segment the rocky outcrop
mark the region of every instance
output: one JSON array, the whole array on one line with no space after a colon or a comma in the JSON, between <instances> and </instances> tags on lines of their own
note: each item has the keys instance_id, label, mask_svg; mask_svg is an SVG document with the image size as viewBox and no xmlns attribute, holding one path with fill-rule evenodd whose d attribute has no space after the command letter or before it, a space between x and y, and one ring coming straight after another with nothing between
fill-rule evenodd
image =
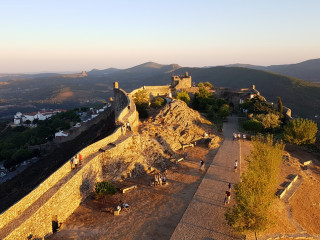
<instances>
[{"instance_id":1,"label":"rocky outcrop","mask_svg":"<svg viewBox=\"0 0 320 240\"><path fill-rule=\"evenodd\" d=\"M151 122L142 128L142 134L147 133L151 137L155 137L161 145L166 146L168 152L172 151L174 152L182 148L183 145L189 144L200 140L204 138L212 138L214 143L219 143L222 139L218 136L218 132L213 124L209 121L205 119L196 111L188 107L186 103L179 100L175 100L171 103L166 105L155 118L149 120ZM214 144L209 145L214 148L218 146Z\"/></svg>"},{"instance_id":2,"label":"rocky outcrop","mask_svg":"<svg viewBox=\"0 0 320 240\"><path fill-rule=\"evenodd\" d=\"M216 148L220 145L221 139L214 125L210 122L202 117L198 112L191 109L182 101L175 100L172 103L168 104L155 116L146 121L140 123L139 130L139 134L133 136L131 141L123 145L120 151L107 151L103 158L103 175L105 180L114 181L129 177L134 177L142 174L160 170L170 167L172 159L180 158L181 150L183 146L195 142L208 144L208 148ZM126 134L132 134L131 132Z\"/></svg>"}]
</instances>

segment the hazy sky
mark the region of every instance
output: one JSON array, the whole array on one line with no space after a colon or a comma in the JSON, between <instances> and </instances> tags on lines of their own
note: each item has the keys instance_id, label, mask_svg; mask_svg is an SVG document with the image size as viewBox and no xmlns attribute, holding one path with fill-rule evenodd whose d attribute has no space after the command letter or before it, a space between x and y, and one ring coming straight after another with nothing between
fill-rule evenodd
<instances>
[{"instance_id":1,"label":"hazy sky","mask_svg":"<svg viewBox=\"0 0 320 240\"><path fill-rule=\"evenodd\" d=\"M144 1L134 0L86 0L53 0L0 0L0 72L76 71L106 68L110 67L123 68L131 67L149 61L165 64L177 63L182 66L198 67L220 65L234 63L246 63L262 65L293 63L320 57L320 0L198 0L148 0Z\"/></svg>"}]
</instances>

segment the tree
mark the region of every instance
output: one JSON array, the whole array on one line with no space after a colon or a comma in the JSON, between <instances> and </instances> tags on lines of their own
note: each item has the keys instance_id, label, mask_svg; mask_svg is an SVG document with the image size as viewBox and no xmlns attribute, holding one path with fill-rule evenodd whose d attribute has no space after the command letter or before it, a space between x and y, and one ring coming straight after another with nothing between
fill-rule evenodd
<instances>
[{"instance_id":1,"label":"tree","mask_svg":"<svg viewBox=\"0 0 320 240\"><path fill-rule=\"evenodd\" d=\"M259 114L254 117L261 122L265 130L266 129L272 129L277 127L280 126L280 122L279 117L277 114L270 113L266 114Z\"/></svg>"},{"instance_id":2,"label":"tree","mask_svg":"<svg viewBox=\"0 0 320 240\"><path fill-rule=\"evenodd\" d=\"M293 143L298 145L305 144L314 144L316 140L316 136L318 129L317 124L313 121L308 119L298 118L299 119L291 120L284 128L284 140L290 143Z\"/></svg>"},{"instance_id":3,"label":"tree","mask_svg":"<svg viewBox=\"0 0 320 240\"><path fill-rule=\"evenodd\" d=\"M282 119L283 115L283 105L280 97L277 98L278 103L277 106L279 114Z\"/></svg>"},{"instance_id":4,"label":"tree","mask_svg":"<svg viewBox=\"0 0 320 240\"><path fill-rule=\"evenodd\" d=\"M105 199L107 195L114 195L117 191L116 187L112 184L113 183L102 181L104 182L97 182L96 187L95 185L95 189L96 197L99 198L103 198L105 203Z\"/></svg>"},{"instance_id":5,"label":"tree","mask_svg":"<svg viewBox=\"0 0 320 240\"><path fill-rule=\"evenodd\" d=\"M235 185L235 195L236 205L228 209L225 215L228 224L237 231L244 233L247 232L252 232L256 233L264 230L268 227L270 214L269 212L269 208L274 198L277 187L277 178L282 160L284 144L275 142L272 135L269 135L265 138L259 136L253 139L253 150L249 156L248 159L249 164L247 173L242 175L242 181L238 184Z\"/></svg>"},{"instance_id":6,"label":"tree","mask_svg":"<svg viewBox=\"0 0 320 240\"><path fill-rule=\"evenodd\" d=\"M151 107L156 108L158 108L162 106L166 103L166 100L164 98L160 97L156 97L151 103Z\"/></svg>"},{"instance_id":7,"label":"tree","mask_svg":"<svg viewBox=\"0 0 320 240\"><path fill-rule=\"evenodd\" d=\"M214 89L214 86L209 82L204 82L206 83L200 82L197 86L200 88L205 88Z\"/></svg>"},{"instance_id":8,"label":"tree","mask_svg":"<svg viewBox=\"0 0 320 240\"><path fill-rule=\"evenodd\" d=\"M254 133L261 133L263 129L263 125L262 124L259 120L255 119L252 119L245 121L242 123L242 127L247 131Z\"/></svg>"},{"instance_id":9,"label":"tree","mask_svg":"<svg viewBox=\"0 0 320 240\"><path fill-rule=\"evenodd\" d=\"M190 102L190 97L188 93L184 91L181 91L177 93L176 99L179 99L183 101L188 105Z\"/></svg>"},{"instance_id":10,"label":"tree","mask_svg":"<svg viewBox=\"0 0 320 240\"><path fill-rule=\"evenodd\" d=\"M223 104L219 109L218 114L221 119L224 119L229 116L231 111L230 112L230 108L228 104Z\"/></svg>"},{"instance_id":11,"label":"tree","mask_svg":"<svg viewBox=\"0 0 320 240\"><path fill-rule=\"evenodd\" d=\"M148 92L144 89L143 90L139 90L138 92L134 94L133 98L137 108L137 110L139 113L139 117L142 118L147 118L148 116L148 114L147 109L149 105L150 99Z\"/></svg>"},{"instance_id":12,"label":"tree","mask_svg":"<svg viewBox=\"0 0 320 240\"><path fill-rule=\"evenodd\" d=\"M140 90L136 93L134 94L133 98L136 105L144 104L148 104L150 102L150 98L148 93L145 89L141 89L143 90Z\"/></svg>"}]
</instances>

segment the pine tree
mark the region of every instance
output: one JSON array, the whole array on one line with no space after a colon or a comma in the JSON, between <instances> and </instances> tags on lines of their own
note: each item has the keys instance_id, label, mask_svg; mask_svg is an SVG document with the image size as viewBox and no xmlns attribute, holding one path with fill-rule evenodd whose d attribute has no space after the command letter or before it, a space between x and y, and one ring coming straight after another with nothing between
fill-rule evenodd
<instances>
[{"instance_id":1,"label":"pine tree","mask_svg":"<svg viewBox=\"0 0 320 240\"><path fill-rule=\"evenodd\" d=\"M278 102L278 106L277 104L278 108L278 111L280 115L281 119L283 115L283 106L282 101L280 97L277 98Z\"/></svg>"}]
</instances>

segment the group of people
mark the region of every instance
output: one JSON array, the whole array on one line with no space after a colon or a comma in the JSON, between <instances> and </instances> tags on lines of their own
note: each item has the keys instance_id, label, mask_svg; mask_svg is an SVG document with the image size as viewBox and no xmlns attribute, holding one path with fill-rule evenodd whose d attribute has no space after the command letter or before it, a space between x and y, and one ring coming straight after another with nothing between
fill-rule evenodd
<instances>
[{"instance_id":1,"label":"group of people","mask_svg":"<svg viewBox=\"0 0 320 240\"><path fill-rule=\"evenodd\" d=\"M125 124L121 126L122 135L125 135L126 133L126 131L131 131L132 130L129 122L126 122Z\"/></svg>"},{"instance_id":2,"label":"group of people","mask_svg":"<svg viewBox=\"0 0 320 240\"><path fill-rule=\"evenodd\" d=\"M129 208L129 204L124 202L121 200L120 200L118 205L116 206L114 210L117 211L124 210L124 209L128 210Z\"/></svg>"},{"instance_id":3,"label":"group of people","mask_svg":"<svg viewBox=\"0 0 320 240\"><path fill-rule=\"evenodd\" d=\"M228 184L228 189L225 193L224 204L225 205L230 203L231 195L231 183Z\"/></svg>"},{"instance_id":4,"label":"group of people","mask_svg":"<svg viewBox=\"0 0 320 240\"><path fill-rule=\"evenodd\" d=\"M159 173L154 175L154 180L153 182L154 186L159 185L165 184L166 182L166 174L164 173Z\"/></svg>"},{"instance_id":5,"label":"group of people","mask_svg":"<svg viewBox=\"0 0 320 240\"><path fill-rule=\"evenodd\" d=\"M236 134L238 133L233 133L233 141L237 140L241 140L241 134L240 133ZM242 134L242 138L244 142L246 139L246 134Z\"/></svg>"},{"instance_id":6,"label":"group of people","mask_svg":"<svg viewBox=\"0 0 320 240\"><path fill-rule=\"evenodd\" d=\"M77 166L82 164L82 155L80 154L76 154L78 155L73 156L71 160L71 168L76 168Z\"/></svg>"}]
</instances>

